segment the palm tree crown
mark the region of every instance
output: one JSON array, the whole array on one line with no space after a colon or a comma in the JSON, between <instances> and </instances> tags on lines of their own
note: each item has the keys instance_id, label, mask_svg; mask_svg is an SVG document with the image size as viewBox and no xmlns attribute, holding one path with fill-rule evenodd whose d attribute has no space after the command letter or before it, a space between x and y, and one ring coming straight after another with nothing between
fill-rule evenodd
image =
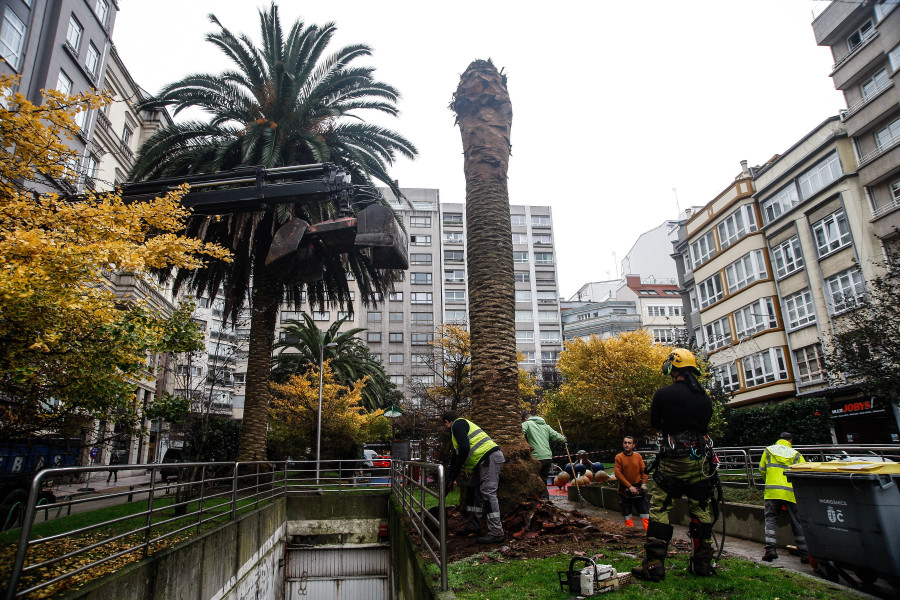
<instances>
[{"instance_id":1,"label":"palm tree crown","mask_svg":"<svg viewBox=\"0 0 900 600\"><path fill-rule=\"evenodd\" d=\"M350 45L328 55L326 49L336 29L333 23L318 26L296 21L285 38L275 3L260 12L261 46L257 47L246 35L235 35L210 14L220 31L206 35L236 67L217 75L195 73L165 87L160 94L141 103L140 108L174 107L175 115L187 108L200 108L212 117L208 122L188 121L161 129L141 147L130 176L134 180L220 171L241 166L278 166L331 162L348 171L356 182L367 184L380 181L402 196L386 170L398 155L413 158L418 151L399 133L361 121L359 113L369 111L396 115L399 95L394 88L373 78L374 69L350 64L372 53L366 45ZM332 218L338 209L333 202L304 202L302 197L292 204L283 204L274 209L212 217L196 216L188 223L187 233L208 241L215 241L233 252L233 263L217 262L198 272L176 272L173 287L176 293L183 284L212 296L224 292L226 313L233 321L248 300L252 311L244 419L239 456L241 460L264 460L270 362L279 305L283 302L294 304L302 298L300 286L281 284L263 264L278 225L295 216L313 223ZM365 253L355 249L346 254L324 255L324 279L306 284L309 301L323 307L326 299L343 307L350 302L347 273L354 274L363 305L391 289L391 272L374 268Z\"/></svg>"}]
</instances>

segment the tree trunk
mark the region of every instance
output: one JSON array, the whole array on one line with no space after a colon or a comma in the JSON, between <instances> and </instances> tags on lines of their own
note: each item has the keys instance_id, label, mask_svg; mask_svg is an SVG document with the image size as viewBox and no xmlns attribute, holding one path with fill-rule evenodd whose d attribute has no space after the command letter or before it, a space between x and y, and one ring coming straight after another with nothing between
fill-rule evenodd
<instances>
[{"instance_id":1,"label":"tree trunk","mask_svg":"<svg viewBox=\"0 0 900 600\"><path fill-rule=\"evenodd\" d=\"M456 113L463 144L466 187L467 253L471 346L471 369L473 420L500 444L507 461L502 474L499 495L502 509L505 513L527 497L539 493L538 466L522 434L518 394L518 373L516 360L514 282L510 215L507 182L512 111L505 80L490 61L476 60L463 73L451 106Z\"/></svg>"},{"instance_id":2,"label":"tree trunk","mask_svg":"<svg viewBox=\"0 0 900 600\"><path fill-rule=\"evenodd\" d=\"M257 252L254 262L254 271L251 307L251 316L244 413L239 443L238 461L257 461L266 460L266 443L269 412L271 360L279 306L283 293L282 286L265 267L264 262L265 252Z\"/></svg>"}]
</instances>

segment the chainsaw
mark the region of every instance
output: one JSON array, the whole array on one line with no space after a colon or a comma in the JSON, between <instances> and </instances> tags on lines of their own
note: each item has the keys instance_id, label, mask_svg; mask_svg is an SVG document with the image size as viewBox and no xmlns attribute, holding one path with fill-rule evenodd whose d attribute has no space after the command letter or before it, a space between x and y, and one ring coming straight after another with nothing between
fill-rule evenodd
<instances>
[{"instance_id":1,"label":"chainsaw","mask_svg":"<svg viewBox=\"0 0 900 600\"><path fill-rule=\"evenodd\" d=\"M577 598L593 597L620 589L624 585L631 581L631 574L619 574L612 565L598 564L591 558L576 556L571 559L568 570L558 572L561 591L574 593ZM583 567L577 568L580 563Z\"/></svg>"}]
</instances>

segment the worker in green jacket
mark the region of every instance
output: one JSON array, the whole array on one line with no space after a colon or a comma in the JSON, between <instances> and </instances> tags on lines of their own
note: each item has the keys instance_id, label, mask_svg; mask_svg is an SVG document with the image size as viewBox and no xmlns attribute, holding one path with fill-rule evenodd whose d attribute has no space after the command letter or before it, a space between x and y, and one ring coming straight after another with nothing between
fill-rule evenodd
<instances>
[{"instance_id":1,"label":"worker in green jacket","mask_svg":"<svg viewBox=\"0 0 900 600\"><path fill-rule=\"evenodd\" d=\"M792 448L792 435L784 431L777 442L764 450L759 467L760 472L765 478L764 506L765 522L765 552L762 560L770 562L778 558L776 547L776 529L778 512L783 509L788 512L791 526L802 563L808 563L808 549L798 516L795 497L791 483L787 479L785 471L791 466L805 461L801 454Z\"/></svg>"},{"instance_id":2,"label":"worker in green jacket","mask_svg":"<svg viewBox=\"0 0 900 600\"><path fill-rule=\"evenodd\" d=\"M524 436L533 449L532 454L540 465L539 475L544 485L542 489L541 497L549 500L549 494L547 490L547 484L552 464L552 455L549 444L550 440L561 442L566 442L566 437L552 429L543 418L525 411L522 415L523 420L522 429Z\"/></svg>"}]
</instances>

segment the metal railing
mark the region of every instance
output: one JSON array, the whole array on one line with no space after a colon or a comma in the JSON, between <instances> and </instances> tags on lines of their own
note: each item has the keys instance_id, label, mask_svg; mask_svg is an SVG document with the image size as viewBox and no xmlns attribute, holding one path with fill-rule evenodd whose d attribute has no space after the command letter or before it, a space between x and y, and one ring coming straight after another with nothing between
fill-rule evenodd
<instances>
[{"instance_id":1,"label":"metal railing","mask_svg":"<svg viewBox=\"0 0 900 600\"><path fill-rule=\"evenodd\" d=\"M391 480L392 494L399 505L413 530L422 541L422 546L439 568L441 592L449 590L447 563L445 484L444 466L434 463L403 461L396 461L393 465Z\"/></svg>"},{"instance_id":2,"label":"metal railing","mask_svg":"<svg viewBox=\"0 0 900 600\"><path fill-rule=\"evenodd\" d=\"M204 529L235 519L238 515L290 493L320 492L345 494L390 489L391 466L377 467L365 460L323 460L317 476L316 461L184 463L57 468L42 471L34 477L26 506L13 506L9 515L0 515L6 521L21 519L21 531L5 597L9 600L23 597L93 569L102 569L106 563L139 560ZM90 485L93 474L126 473L148 472L138 484L99 493ZM60 500L47 501L46 488L54 486L66 495Z\"/></svg>"}]
</instances>

